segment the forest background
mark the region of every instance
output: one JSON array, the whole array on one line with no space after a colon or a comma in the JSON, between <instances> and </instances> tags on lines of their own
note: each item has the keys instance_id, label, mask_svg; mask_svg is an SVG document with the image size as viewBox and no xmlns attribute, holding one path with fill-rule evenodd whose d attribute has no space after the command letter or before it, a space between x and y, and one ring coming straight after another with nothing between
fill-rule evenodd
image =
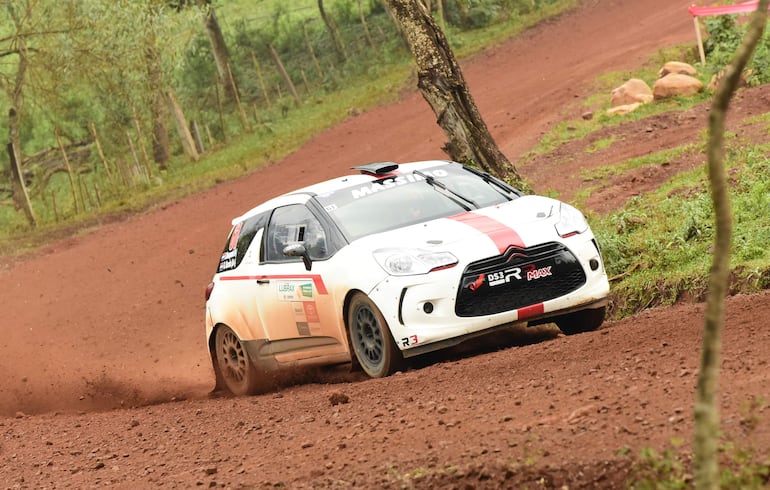
<instances>
[{"instance_id":1,"label":"forest background","mask_svg":"<svg viewBox=\"0 0 770 490\"><path fill-rule=\"evenodd\" d=\"M13 252L112 216L196 191L253 170L292 151L318 131L367 108L397 98L413 74L408 47L382 0L228 1L90 1L4 0L0 5L0 95L5 109L0 120L0 134L7 135L7 151L0 153L0 251ZM575 0L445 0L429 5L460 56L474 52L541 20L575 6Z\"/></svg>"}]
</instances>

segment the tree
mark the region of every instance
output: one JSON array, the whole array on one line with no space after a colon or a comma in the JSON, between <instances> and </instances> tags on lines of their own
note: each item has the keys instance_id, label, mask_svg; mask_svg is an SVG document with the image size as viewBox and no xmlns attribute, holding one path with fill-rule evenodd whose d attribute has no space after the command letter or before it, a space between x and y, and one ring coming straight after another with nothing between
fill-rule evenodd
<instances>
[{"instance_id":1,"label":"tree","mask_svg":"<svg viewBox=\"0 0 770 490\"><path fill-rule=\"evenodd\" d=\"M726 174L723 163L724 151L723 146L724 122L729 102L739 83L741 75L764 31L769 0L760 0L756 11L753 15L749 28L731 63L726 68L725 75L716 92L709 115L709 137L707 155L709 179L716 220L716 233L712 267L710 273L700 370L698 378L695 407L695 484L698 489L719 489L719 476L717 454L719 419L716 400L718 385L721 344L721 333L724 315L724 299L729 278L729 266L732 222Z\"/></svg>"},{"instance_id":2,"label":"tree","mask_svg":"<svg viewBox=\"0 0 770 490\"><path fill-rule=\"evenodd\" d=\"M385 0L406 38L418 69L418 86L423 96L437 116L437 122L449 139L443 148L452 160L476 165L484 170L521 186L523 182L516 170L495 143L473 99L445 36L420 0Z\"/></svg>"},{"instance_id":3,"label":"tree","mask_svg":"<svg viewBox=\"0 0 770 490\"><path fill-rule=\"evenodd\" d=\"M226 43L213 6L207 1L208 5L204 8L204 24L211 43L212 51L221 83L223 84L225 96L229 101L236 101L237 86L231 70L229 51Z\"/></svg>"},{"instance_id":4,"label":"tree","mask_svg":"<svg viewBox=\"0 0 770 490\"><path fill-rule=\"evenodd\" d=\"M320 14L332 38L334 47L339 59L344 61L347 57L346 47L339 32L339 30L333 18L327 14L324 7L323 0L318 0L318 6Z\"/></svg>"},{"instance_id":5,"label":"tree","mask_svg":"<svg viewBox=\"0 0 770 490\"><path fill-rule=\"evenodd\" d=\"M148 0L148 14L145 23L144 39L145 43L145 57L147 68L147 75L150 94L150 107L152 130L152 147L153 159L161 169L166 169L166 163L170 157L168 127L167 119L168 115L167 105L164 96L164 80L162 57L155 30L156 16L153 11L153 0Z\"/></svg>"},{"instance_id":6,"label":"tree","mask_svg":"<svg viewBox=\"0 0 770 490\"><path fill-rule=\"evenodd\" d=\"M213 5L211 0L168 0L168 5L179 13L192 6L198 6L203 16L203 23L209 39L209 42L220 82L224 86L225 97L231 102L236 100L237 85L231 69L229 50L222 31Z\"/></svg>"}]
</instances>

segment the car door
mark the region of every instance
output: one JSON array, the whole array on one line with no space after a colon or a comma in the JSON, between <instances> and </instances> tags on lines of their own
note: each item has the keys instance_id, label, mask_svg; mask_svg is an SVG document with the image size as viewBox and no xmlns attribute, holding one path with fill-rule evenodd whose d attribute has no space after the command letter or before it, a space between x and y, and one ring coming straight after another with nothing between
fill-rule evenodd
<instances>
[{"instance_id":1,"label":"car door","mask_svg":"<svg viewBox=\"0 0 770 490\"><path fill-rule=\"evenodd\" d=\"M333 251L329 247L328 232L305 204L293 204L276 208L273 212L263 237L261 259L257 281L257 297L261 306L260 317L268 338L272 342L282 342L286 345L280 349L293 352L296 358L304 357L297 352L302 351L309 357L318 355L318 351L331 352L348 352L342 321L341 306L337 306L330 283L333 279ZM307 271L302 258L284 255L285 246L297 243L304 244L312 261L312 269Z\"/></svg>"}]
</instances>

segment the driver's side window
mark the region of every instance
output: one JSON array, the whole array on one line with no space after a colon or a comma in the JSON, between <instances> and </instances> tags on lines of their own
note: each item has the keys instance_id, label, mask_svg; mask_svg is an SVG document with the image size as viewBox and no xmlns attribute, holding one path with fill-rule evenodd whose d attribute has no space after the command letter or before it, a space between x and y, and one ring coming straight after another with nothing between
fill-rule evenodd
<instances>
[{"instance_id":1,"label":"driver's side window","mask_svg":"<svg viewBox=\"0 0 770 490\"><path fill-rule=\"evenodd\" d=\"M283 252L285 246L299 242L305 246L311 258L315 260L326 258L328 254L325 233L319 221L304 205L290 205L274 209L265 237L265 260L269 262L279 261L284 262L302 260L298 257L286 256Z\"/></svg>"}]
</instances>

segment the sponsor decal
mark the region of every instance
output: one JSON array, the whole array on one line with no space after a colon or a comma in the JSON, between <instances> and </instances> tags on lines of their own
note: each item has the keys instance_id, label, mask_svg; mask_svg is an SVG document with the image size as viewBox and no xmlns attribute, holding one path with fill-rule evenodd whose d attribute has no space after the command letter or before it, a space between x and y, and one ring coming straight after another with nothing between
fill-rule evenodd
<instances>
[{"instance_id":1,"label":"sponsor decal","mask_svg":"<svg viewBox=\"0 0 770 490\"><path fill-rule=\"evenodd\" d=\"M218 272L222 272L228 270L236 268L236 262L237 250L230 250L222 254L220 258L220 262Z\"/></svg>"},{"instance_id":2,"label":"sponsor decal","mask_svg":"<svg viewBox=\"0 0 770 490\"><path fill-rule=\"evenodd\" d=\"M401 341L403 347L406 347L420 343L417 335L410 335L410 336L402 338Z\"/></svg>"},{"instance_id":3,"label":"sponsor decal","mask_svg":"<svg viewBox=\"0 0 770 490\"><path fill-rule=\"evenodd\" d=\"M353 199L357 199L396 187L412 183L424 181L424 177L416 174L405 174L395 176L390 178L382 179L369 185L358 188L351 191ZM448 174L445 170L439 169L433 170L421 170L426 175L438 178L446 177Z\"/></svg>"},{"instance_id":4,"label":"sponsor decal","mask_svg":"<svg viewBox=\"0 0 770 490\"><path fill-rule=\"evenodd\" d=\"M231 235L228 247L229 250L232 250L236 248L240 233L242 229L244 222L240 222L236 224Z\"/></svg>"},{"instance_id":5,"label":"sponsor decal","mask_svg":"<svg viewBox=\"0 0 770 490\"><path fill-rule=\"evenodd\" d=\"M313 297L313 288L311 283L307 283L305 284L301 284L299 287L302 297L311 298Z\"/></svg>"},{"instance_id":6,"label":"sponsor decal","mask_svg":"<svg viewBox=\"0 0 770 490\"><path fill-rule=\"evenodd\" d=\"M315 302L292 302L292 308L294 319L300 335L309 336L313 334L313 331L320 331L320 319Z\"/></svg>"},{"instance_id":7,"label":"sponsor decal","mask_svg":"<svg viewBox=\"0 0 770 490\"><path fill-rule=\"evenodd\" d=\"M488 274L486 279L489 281L489 285L492 287L507 283L514 279L521 280L521 269L517 267L506 269L506 270Z\"/></svg>"},{"instance_id":8,"label":"sponsor decal","mask_svg":"<svg viewBox=\"0 0 770 490\"><path fill-rule=\"evenodd\" d=\"M320 319L315 302L302 302L303 310L304 315L308 322L313 323L320 323Z\"/></svg>"},{"instance_id":9,"label":"sponsor decal","mask_svg":"<svg viewBox=\"0 0 770 490\"><path fill-rule=\"evenodd\" d=\"M277 283L277 287L278 299L281 301L312 301L313 297L313 287L312 283L301 281L282 281Z\"/></svg>"},{"instance_id":10,"label":"sponsor decal","mask_svg":"<svg viewBox=\"0 0 770 490\"><path fill-rule=\"evenodd\" d=\"M523 280L530 281L541 279L553 275L552 270L552 266L547 266L539 268L532 264L528 264L521 267L512 267L504 270L486 274L480 274L475 281L467 286L472 292L478 290L486 281L490 287L494 287L506 284L515 280L519 281Z\"/></svg>"},{"instance_id":11,"label":"sponsor decal","mask_svg":"<svg viewBox=\"0 0 770 490\"><path fill-rule=\"evenodd\" d=\"M551 271L552 266L548 266L541 268L527 271L527 281L536 280L545 277L553 275Z\"/></svg>"},{"instance_id":12,"label":"sponsor decal","mask_svg":"<svg viewBox=\"0 0 770 490\"><path fill-rule=\"evenodd\" d=\"M304 336L309 336L311 335L310 328L309 324L306 322L296 322L296 324L299 335Z\"/></svg>"},{"instance_id":13,"label":"sponsor decal","mask_svg":"<svg viewBox=\"0 0 770 490\"><path fill-rule=\"evenodd\" d=\"M483 274L479 274L479 275L475 281L469 285L468 284L468 288L472 291L475 291L483 285L485 279L485 275Z\"/></svg>"}]
</instances>

